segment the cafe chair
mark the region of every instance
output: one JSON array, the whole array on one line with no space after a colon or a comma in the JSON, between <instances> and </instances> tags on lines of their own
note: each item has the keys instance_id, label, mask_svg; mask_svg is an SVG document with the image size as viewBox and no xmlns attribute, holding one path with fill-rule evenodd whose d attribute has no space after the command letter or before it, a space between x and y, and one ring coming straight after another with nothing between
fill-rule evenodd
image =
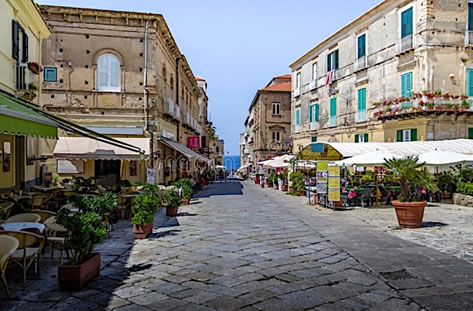
<instances>
[{"instance_id":1,"label":"cafe chair","mask_svg":"<svg viewBox=\"0 0 473 311\"><path fill-rule=\"evenodd\" d=\"M51 248L51 260L54 255L54 250L56 249L60 250L60 263L63 264L63 254L65 250L67 251L65 247L65 242L67 233L67 229L61 225L57 223L57 218L54 216L47 219L44 223L47 229L48 233L47 241Z\"/></svg>"},{"instance_id":2,"label":"cafe chair","mask_svg":"<svg viewBox=\"0 0 473 311\"><path fill-rule=\"evenodd\" d=\"M41 218L39 222L42 223L43 223L48 219L51 217L55 216L56 214L57 213L46 210L37 209L33 209L31 212L40 216Z\"/></svg>"},{"instance_id":3,"label":"cafe chair","mask_svg":"<svg viewBox=\"0 0 473 311\"><path fill-rule=\"evenodd\" d=\"M36 195L26 201L26 204L32 208L35 209L42 208L45 203L50 199L50 196L41 194L40 195Z\"/></svg>"},{"instance_id":4,"label":"cafe chair","mask_svg":"<svg viewBox=\"0 0 473 311\"><path fill-rule=\"evenodd\" d=\"M10 257L17 249L19 245L19 241L14 237L6 235L0 235L0 272L1 278L6 289L7 297L10 298L10 294L6 278L6 271Z\"/></svg>"},{"instance_id":5,"label":"cafe chair","mask_svg":"<svg viewBox=\"0 0 473 311\"><path fill-rule=\"evenodd\" d=\"M23 280L26 285L26 275L28 270L34 262L36 262L35 271L39 278L39 266L41 254L41 251L44 246L45 242L45 238L43 236L33 233L25 231L0 231L0 235L7 235L13 237L17 239L19 243L18 248L12 253L10 257L10 261L15 263L19 265L23 270Z\"/></svg>"},{"instance_id":6,"label":"cafe chair","mask_svg":"<svg viewBox=\"0 0 473 311\"><path fill-rule=\"evenodd\" d=\"M3 202L5 203L0 203L0 223L3 223L5 219L7 219L9 216L12 208L14 204L13 202Z\"/></svg>"},{"instance_id":7,"label":"cafe chair","mask_svg":"<svg viewBox=\"0 0 473 311\"><path fill-rule=\"evenodd\" d=\"M41 216L35 213L21 213L23 214L18 214L10 217L7 219L6 219L4 223L24 222L32 222L36 223L40 222L41 218Z\"/></svg>"}]
</instances>

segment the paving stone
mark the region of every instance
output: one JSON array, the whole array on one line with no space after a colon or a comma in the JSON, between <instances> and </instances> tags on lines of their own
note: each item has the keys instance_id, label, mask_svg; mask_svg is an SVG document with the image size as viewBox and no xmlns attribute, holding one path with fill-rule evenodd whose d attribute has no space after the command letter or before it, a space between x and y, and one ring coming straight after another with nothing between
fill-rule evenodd
<instances>
[{"instance_id":1,"label":"paving stone","mask_svg":"<svg viewBox=\"0 0 473 311\"><path fill-rule=\"evenodd\" d=\"M122 288L115 291L114 290L114 295L116 295L120 297L121 298L128 298L150 292L150 290L142 288L143 287L133 286L129 286L131 287Z\"/></svg>"},{"instance_id":2,"label":"paving stone","mask_svg":"<svg viewBox=\"0 0 473 311\"><path fill-rule=\"evenodd\" d=\"M251 304L259 303L259 302L267 300L274 297L275 293L265 290L256 290L243 295L238 297L239 298L244 300Z\"/></svg>"},{"instance_id":3,"label":"paving stone","mask_svg":"<svg viewBox=\"0 0 473 311\"><path fill-rule=\"evenodd\" d=\"M238 298L224 296L220 296L220 297L208 301L204 303L205 305L217 310L236 310L241 308L249 304L250 303L246 301Z\"/></svg>"},{"instance_id":4,"label":"paving stone","mask_svg":"<svg viewBox=\"0 0 473 311\"><path fill-rule=\"evenodd\" d=\"M158 301L164 300L169 298L169 297L163 294L154 292L149 292L144 294L128 298L128 300L135 304L144 305L148 305Z\"/></svg>"}]
</instances>

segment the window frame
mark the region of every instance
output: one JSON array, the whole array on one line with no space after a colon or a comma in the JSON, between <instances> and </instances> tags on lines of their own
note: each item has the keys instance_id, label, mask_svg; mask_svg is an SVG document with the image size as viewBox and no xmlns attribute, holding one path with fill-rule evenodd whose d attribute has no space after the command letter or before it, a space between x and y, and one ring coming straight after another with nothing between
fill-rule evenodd
<instances>
[{"instance_id":1,"label":"window frame","mask_svg":"<svg viewBox=\"0 0 473 311\"><path fill-rule=\"evenodd\" d=\"M408 5L402 8L401 9L399 12L399 26L400 24L399 31L399 35L400 39L402 39L407 37L410 35L414 36L416 30L415 25L415 9L413 5L412 4L408 4ZM411 33L403 36L403 27L402 18L403 14L410 10L412 10L412 26Z\"/></svg>"},{"instance_id":2,"label":"window frame","mask_svg":"<svg viewBox=\"0 0 473 311\"><path fill-rule=\"evenodd\" d=\"M276 115L277 116L281 115L280 112L280 103L276 102L273 102L272 105L272 115ZM274 108L278 107L277 108L277 109ZM278 111L275 111L276 110Z\"/></svg>"},{"instance_id":3,"label":"window frame","mask_svg":"<svg viewBox=\"0 0 473 311\"><path fill-rule=\"evenodd\" d=\"M367 53L367 32L365 32L357 36L357 44L356 42L357 50L357 59L359 59L365 57L366 57ZM360 41L359 41L361 37L363 37L364 35L364 49L363 53L364 53L361 57L360 55L360 47L359 45Z\"/></svg>"},{"instance_id":4,"label":"window frame","mask_svg":"<svg viewBox=\"0 0 473 311\"><path fill-rule=\"evenodd\" d=\"M46 82L57 82L57 67L44 67L43 77L43 81ZM55 79L53 80L46 79L46 75L48 71L51 71L49 70L54 70L54 75Z\"/></svg>"},{"instance_id":5,"label":"window frame","mask_svg":"<svg viewBox=\"0 0 473 311\"><path fill-rule=\"evenodd\" d=\"M329 127L336 127L337 125L337 109L338 111L337 102L337 97L331 97L329 103ZM335 107L334 112L335 112L333 115L332 111L332 107ZM331 121L334 120L334 122Z\"/></svg>"},{"instance_id":6,"label":"window frame","mask_svg":"<svg viewBox=\"0 0 473 311\"><path fill-rule=\"evenodd\" d=\"M357 90L357 122L365 122L367 118L366 119L367 103L367 87L362 87ZM364 109L361 109L360 111L360 95L363 91L364 89ZM364 112L364 116L362 120L360 117L360 113L363 112Z\"/></svg>"},{"instance_id":7,"label":"window frame","mask_svg":"<svg viewBox=\"0 0 473 311\"><path fill-rule=\"evenodd\" d=\"M473 67L469 67L471 68L466 68L465 90L465 94L469 97L473 97ZM470 72L472 76L470 80ZM470 83L471 85L471 93L470 90Z\"/></svg>"},{"instance_id":8,"label":"window frame","mask_svg":"<svg viewBox=\"0 0 473 311\"><path fill-rule=\"evenodd\" d=\"M275 142L281 142L281 132L279 131L272 131L272 141Z\"/></svg>"},{"instance_id":9,"label":"window frame","mask_svg":"<svg viewBox=\"0 0 473 311\"><path fill-rule=\"evenodd\" d=\"M301 72L297 72L296 75L296 87L294 88L298 89L301 89Z\"/></svg>"},{"instance_id":10,"label":"window frame","mask_svg":"<svg viewBox=\"0 0 473 311\"><path fill-rule=\"evenodd\" d=\"M466 30L469 31L473 31L473 17L471 20L470 17L470 7L472 11L473 14L473 1L471 0L467 2L467 17Z\"/></svg>"},{"instance_id":11,"label":"window frame","mask_svg":"<svg viewBox=\"0 0 473 311\"><path fill-rule=\"evenodd\" d=\"M122 66L120 59L117 55L108 52L101 55L100 56L97 61L97 91L102 92L109 92L120 93L121 91L121 64ZM112 70L111 61L109 60L107 65L108 85L104 86L100 86L102 81L100 77L100 62L107 56L111 56L115 58L118 62L118 86L111 86L112 78Z\"/></svg>"},{"instance_id":12,"label":"window frame","mask_svg":"<svg viewBox=\"0 0 473 311\"><path fill-rule=\"evenodd\" d=\"M312 64L311 71L312 69L311 76L311 81L317 81L317 70L318 64L317 62L313 62ZM315 67L315 71L314 69Z\"/></svg>"},{"instance_id":13,"label":"window frame","mask_svg":"<svg viewBox=\"0 0 473 311\"><path fill-rule=\"evenodd\" d=\"M327 72L340 69L339 68L339 50L338 48L333 50L327 54ZM336 55L336 59L335 57Z\"/></svg>"}]
</instances>

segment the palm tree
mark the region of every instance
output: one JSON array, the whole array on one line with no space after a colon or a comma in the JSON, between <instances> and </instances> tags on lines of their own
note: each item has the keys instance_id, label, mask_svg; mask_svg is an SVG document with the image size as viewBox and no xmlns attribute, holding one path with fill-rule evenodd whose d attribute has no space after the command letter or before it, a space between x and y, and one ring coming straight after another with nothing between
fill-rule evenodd
<instances>
[{"instance_id":1,"label":"palm tree","mask_svg":"<svg viewBox=\"0 0 473 311\"><path fill-rule=\"evenodd\" d=\"M431 174L420 169L424 167L425 163L419 163L419 160L417 156L413 157L409 156L410 157L400 158L386 159L385 167L394 171L394 173L398 175L400 179L401 194L399 198L401 202L420 201L422 194L422 188L426 188L428 190L435 190L435 185Z\"/></svg>"}]
</instances>

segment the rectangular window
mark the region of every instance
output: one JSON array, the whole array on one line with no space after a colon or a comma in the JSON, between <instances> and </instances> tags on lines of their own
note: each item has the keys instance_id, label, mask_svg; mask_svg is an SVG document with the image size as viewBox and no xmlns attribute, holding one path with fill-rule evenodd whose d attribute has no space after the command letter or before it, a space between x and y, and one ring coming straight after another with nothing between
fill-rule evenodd
<instances>
[{"instance_id":1,"label":"rectangular window","mask_svg":"<svg viewBox=\"0 0 473 311\"><path fill-rule=\"evenodd\" d=\"M280 115L280 104L278 103L273 103L272 106L272 111L273 115Z\"/></svg>"},{"instance_id":2,"label":"rectangular window","mask_svg":"<svg viewBox=\"0 0 473 311\"><path fill-rule=\"evenodd\" d=\"M301 74L299 71L296 75L296 89L299 89L301 86Z\"/></svg>"},{"instance_id":3,"label":"rectangular window","mask_svg":"<svg viewBox=\"0 0 473 311\"><path fill-rule=\"evenodd\" d=\"M330 113L329 126L336 126L337 124L337 99L335 98L331 98L330 101Z\"/></svg>"},{"instance_id":4,"label":"rectangular window","mask_svg":"<svg viewBox=\"0 0 473 311\"><path fill-rule=\"evenodd\" d=\"M469 31L473 31L473 3L471 2L469 2L468 5L468 29Z\"/></svg>"},{"instance_id":5,"label":"rectangular window","mask_svg":"<svg viewBox=\"0 0 473 311\"><path fill-rule=\"evenodd\" d=\"M366 34L362 34L364 35L360 35L357 40L357 54L358 58L362 58L362 57L366 56Z\"/></svg>"},{"instance_id":6,"label":"rectangular window","mask_svg":"<svg viewBox=\"0 0 473 311\"><path fill-rule=\"evenodd\" d=\"M55 67L45 67L44 70L44 82L57 82L57 68Z\"/></svg>"},{"instance_id":7,"label":"rectangular window","mask_svg":"<svg viewBox=\"0 0 473 311\"><path fill-rule=\"evenodd\" d=\"M296 112L296 118L295 122L296 120L296 125L300 125L300 109L297 109Z\"/></svg>"},{"instance_id":8,"label":"rectangular window","mask_svg":"<svg viewBox=\"0 0 473 311\"><path fill-rule=\"evenodd\" d=\"M401 38L404 38L408 36L413 34L413 8L410 8L401 13Z\"/></svg>"},{"instance_id":9,"label":"rectangular window","mask_svg":"<svg viewBox=\"0 0 473 311\"><path fill-rule=\"evenodd\" d=\"M468 97L473 97L473 69L467 69L466 93Z\"/></svg>"},{"instance_id":10,"label":"rectangular window","mask_svg":"<svg viewBox=\"0 0 473 311\"><path fill-rule=\"evenodd\" d=\"M473 128L468 128L468 139L473 139Z\"/></svg>"},{"instance_id":11,"label":"rectangular window","mask_svg":"<svg viewBox=\"0 0 473 311\"><path fill-rule=\"evenodd\" d=\"M417 141L417 129L407 129L403 130L398 130L397 133L397 141L400 142L404 142Z\"/></svg>"},{"instance_id":12,"label":"rectangular window","mask_svg":"<svg viewBox=\"0 0 473 311\"><path fill-rule=\"evenodd\" d=\"M314 143L318 142L317 141L317 136L312 136L311 138L311 142Z\"/></svg>"},{"instance_id":13,"label":"rectangular window","mask_svg":"<svg viewBox=\"0 0 473 311\"><path fill-rule=\"evenodd\" d=\"M316 62L312 64L312 72L311 79L312 81L316 81L317 79L317 64Z\"/></svg>"},{"instance_id":14,"label":"rectangular window","mask_svg":"<svg viewBox=\"0 0 473 311\"><path fill-rule=\"evenodd\" d=\"M413 81L412 83L413 77L413 73L411 72L407 72L409 73L402 74L401 77L401 96L407 98L411 97L412 96L413 88Z\"/></svg>"},{"instance_id":15,"label":"rectangular window","mask_svg":"<svg viewBox=\"0 0 473 311\"><path fill-rule=\"evenodd\" d=\"M339 51L338 49L332 52L327 55L327 71L330 72L330 71L339 69Z\"/></svg>"},{"instance_id":16,"label":"rectangular window","mask_svg":"<svg viewBox=\"0 0 473 311\"><path fill-rule=\"evenodd\" d=\"M363 88L358 90L358 111L357 120L358 122L362 122L366 121L366 88Z\"/></svg>"},{"instance_id":17,"label":"rectangular window","mask_svg":"<svg viewBox=\"0 0 473 311\"><path fill-rule=\"evenodd\" d=\"M368 143L369 141L369 134L365 133L366 134L356 134L355 137L355 143Z\"/></svg>"},{"instance_id":18,"label":"rectangular window","mask_svg":"<svg viewBox=\"0 0 473 311\"><path fill-rule=\"evenodd\" d=\"M272 140L276 142L280 142L280 132L278 131L273 131L272 134Z\"/></svg>"}]
</instances>

